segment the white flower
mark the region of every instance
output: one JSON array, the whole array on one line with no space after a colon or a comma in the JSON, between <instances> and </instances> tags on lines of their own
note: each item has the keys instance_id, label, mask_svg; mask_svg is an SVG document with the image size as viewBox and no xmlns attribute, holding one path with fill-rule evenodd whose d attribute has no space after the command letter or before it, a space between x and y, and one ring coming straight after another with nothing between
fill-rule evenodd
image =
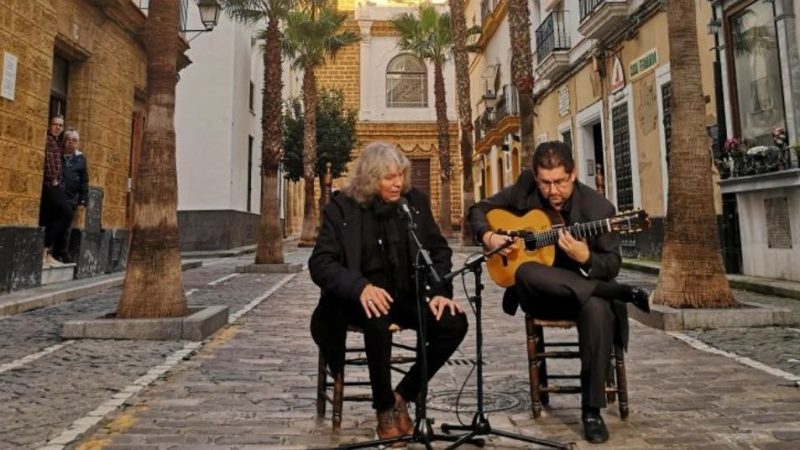
<instances>
[{"instance_id":1,"label":"white flower","mask_svg":"<svg viewBox=\"0 0 800 450\"><path fill-rule=\"evenodd\" d=\"M746 152L747 155L760 155L770 151L770 147L765 146L761 145L763 146L757 146L749 148Z\"/></svg>"}]
</instances>

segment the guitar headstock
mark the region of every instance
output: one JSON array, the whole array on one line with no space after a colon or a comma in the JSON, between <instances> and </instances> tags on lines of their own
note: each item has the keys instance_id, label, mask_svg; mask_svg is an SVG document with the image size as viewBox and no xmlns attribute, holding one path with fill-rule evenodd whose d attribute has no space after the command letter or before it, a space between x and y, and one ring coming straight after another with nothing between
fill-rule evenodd
<instances>
[{"instance_id":1,"label":"guitar headstock","mask_svg":"<svg viewBox=\"0 0 800 450\"><path fill-rule=\"evenodd\" d=\"M650 227L650 220L648 215L644 210L638 209L629 211L622 212L609 219L611 231L618 232L622 234L634 233L642 231Z\"/></svg>"}]
</instances>

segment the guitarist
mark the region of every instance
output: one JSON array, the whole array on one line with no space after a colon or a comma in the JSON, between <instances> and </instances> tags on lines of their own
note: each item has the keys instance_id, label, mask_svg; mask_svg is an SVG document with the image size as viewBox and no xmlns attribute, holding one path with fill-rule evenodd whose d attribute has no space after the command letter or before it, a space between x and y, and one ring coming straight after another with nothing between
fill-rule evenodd
<instances>
[{"instance_id":1,"label":"guitarist","mask_svg":"<svg viewBox=\"0 0 800 450\"><path fill-rule=\"evenodd\" d=\"M627 313L624 302L629 302L649 312L648 293L642 289L613 282L620 269L620 236L615 233L604 234L587 240L579 240L561 230L558 239L553 267L533 262L522 263L515 273L515 284L506 290L503 301L503 310L513 316L520 304L526 313L542 319L568 319L577 321L581 362L582 421L587 442L602 443L608 439L608 431L599 410L606 405L605 387L613 341L617 340L627 346ZM521 215L533 209L543 210L550 218L552 223L569 225L612 217L615 213L615 207L595 190L576 180L575 166L569 145L558 141L541 143L533 154L533 170L524 170L514 184L474 205L469 211L469 222L479 241L489 249L494 249L512 239L490 230L485 214L496 207ZM515 250L507 248L500 253L506 255Z\"/></svg>"}]
</instances>

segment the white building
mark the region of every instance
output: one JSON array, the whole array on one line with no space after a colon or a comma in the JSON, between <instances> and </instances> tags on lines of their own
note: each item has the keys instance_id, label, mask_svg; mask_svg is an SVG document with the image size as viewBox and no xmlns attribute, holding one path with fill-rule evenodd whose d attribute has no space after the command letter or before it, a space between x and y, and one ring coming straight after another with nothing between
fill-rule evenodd
<instances>
[{"instance_id":1,"label":"white building","mask_svg":"<svg viewBox=\"0 0 800 450\"><path fill-rule=\"evenodd\" d=\"M181 249L185 251L226 249L255 244L260 203L261 103L263 80L263 61L259 43L254 37L258 29L247 27L222 14L218 25L212 32L195 35L187 32L187 39L191 39L191 49L186 53L193 63L181 71L177 90L175 123L177 135L178 203ZM197 8L188 8L188 24L199 24Z\"/></svg>"}]
</instances>

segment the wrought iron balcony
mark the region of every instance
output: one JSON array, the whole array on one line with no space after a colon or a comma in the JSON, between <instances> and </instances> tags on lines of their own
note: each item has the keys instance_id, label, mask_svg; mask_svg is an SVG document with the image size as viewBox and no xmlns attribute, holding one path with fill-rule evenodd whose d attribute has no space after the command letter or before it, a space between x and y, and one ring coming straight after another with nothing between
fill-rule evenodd
<instances>
[{"instance_id":1,"label":"wrought iron balcony","mask_svg":"<svg viewBox=\"0 0 800 450\"><path fill-rule=\"evenodd\" d=\"M565 11L554 11L547 16L538 28L536 32L536 43L538 63L537 70L543 78L549 78L556 75L568 66L568 52L571 46L570 41L570 37L565 25Z\"/></svg>"},{"instance_id":2,"label":"wrought iron balcony","mask_svg":"<svg viewBox=\"0 0 800 450\"><path fill-rule=\"evenodd\" d=\"M756 147L743 152L739 151L724 154L715 159L721 179L742 177L765 174L798 168L798 160L800 151L790 147L783 148L773 147Z\"/></svg>"},{"instance_id":3,"label":"wrought iron balcony","mask_svg":"<svg viewBox=\"0 0 800 450\"><path fill-rule=\"evenodd\" d=\"M579 4L580 24L578 30L584 37L595 39L602 39L606 37L623 23L628 16L629 4L630 0L579 0Z\"/></svg>"},{"instance_id":4,"label":"wrought iron balcony","mask_svg":"<svg viewBox=\"0 0 800 450\"><path fill-rule=\"evenodd\" d=\"M493 124L499 122L504 118L508 116L515 116L519 115L518 96L516 88L514 85L508 84L503 86L503 90L495 105L495 120Z\"/></svg>"}]
</instances>

